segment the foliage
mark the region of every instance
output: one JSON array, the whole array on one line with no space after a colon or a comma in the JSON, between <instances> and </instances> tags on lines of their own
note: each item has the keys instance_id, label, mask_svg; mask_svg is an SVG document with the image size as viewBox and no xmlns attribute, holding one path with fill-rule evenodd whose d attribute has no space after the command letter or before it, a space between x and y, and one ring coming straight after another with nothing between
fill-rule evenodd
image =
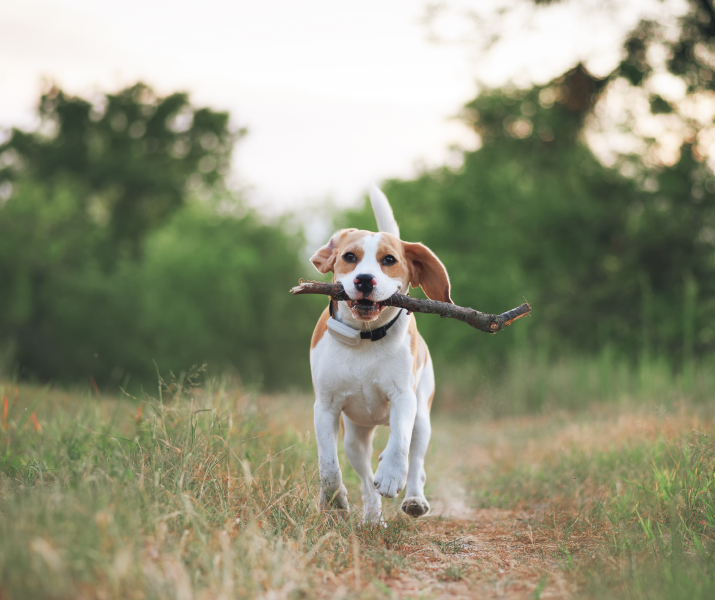
<instances>
[{"instance_id":1,"label":"foliage","mask_svg":"<svg viewBox=\"0 0 715 600\"><path fill-rule=\"evenodd\" d=\"M707 0L692 0L675 28L652 19L641 22L625 40L623 59L606 78L596 78L581 64L549 83L526 90L486 90L464 108L462 116L481 141L481 149L464 153L462 167L427 170L412 180L391 180L385 186L405 239L427 243L450 270L455 302L498 313L528 300L534 305L533 317L490 339L458 323L417 316L442 378L465 383L465 390L505 376L532 348L536 368L572 352L624 360L627 367L665 357L669 367L685 371L715 349L715 177L707 149L715 129L705 115L715 92L715 13ZM70 380L92 376L100 382L116 384L130 372L136 381L150 378L155 359L160 367L178 371L209 360L210 368L236 370L245 380L270 386L307 385L307 330L319 310L319 299L300 299L306 315L296 319L283 290L312 268L301 256L302 240L281 223L269 225L244 210L225 182L233 144L243 133L231 127L228 115L192 105L185 93L160 97L142 83L89 101L52 88L39 101L40 126L35 132L12 131L0 149L0 281L7 282L0 299L0 357L11 355L21 375ZM637 153L620 153L607 168L585 142L598 128L609 98L619 92L644 100L648 118L680 134L666 161L663 141L642 127L621 124L642 142ZM375 228L368 206L339 216L337 225ZM684 84L680 100L659 92L656 83L663 74ZM541 406L541 400L521 397L522 405ZM258 285L261 297L248 289Z\"/></svg>"},{"instance_id":2,"label":"foliage","mask_svg":"<svg viewBox=\"0 0 715 600\"><path fill-rule=\"evenodd\" d=\"M47 197L45 186L32 186L23 182L16 195L2 208L0 222L9 225L0 242L0 256L9 281L17 282L1 297L0 326L16 340L15 357L24 374L71 383L80 377L117 385L131 376L136 384L155 379L154 361L163 372L171 370L177 372L208 361L211 373L232 372L250 384L264 383L267 388L306 384L309 369L305 350L311 327L310 319L299 319L288 329L294 307L286 288L299 277L300 238L287 236L280 228L266 225L251 211L241 217L219 216L212 210L197 204L186 206L146 237L142 259L121 258L109 273L93 257L84 255L82 246L105 232L92 228L81 230L82 213L72 186L55 186L55 196ZM66 226L67 235L51 235Z\"/></svg>"},{"instance_id":3,"label":"foliage","mask_svg":"<svg viewBox=\"0 0 715 600\"><path fill-rule=\"evenodd\" d=\"M23 178L52 184L55 179L70 176L81 181L86 187L78 201L87 214L86 218L109 228L105 246L91 250L101 252L103 260L111 263L123 252L138 256L144 236L186 202L187 190L220 184L229 167L234 143L241 133L230 129L228 114L191 106L187 95L182 92L159 98L147 85L139 83L114 94L106 94L92 101L68 95L55 86L41 95L38 110L40 125L33 133L13 128L7 141L0 145L0 182L13 182Z\"/></svg>"},{"instance_id":4,"label":"foliage","mask_svg":"<svg viewBox=\"0 0 715 600\"><path fill-rule=\"evenodd\" d=\"M220 190L235 135L229 131L227 114L192 108L184 94L158 98L147 88L139 84L116 95L108 95L103 113L82 98L71 98L55 89L41 98L42 119L59 124L55 136L15 131L1 151L7 165L2 175L12 181L12 194L0 207L0 279L5 283L0 299L0 338L21 376L68 382L91 378L102 384L116 385L130 378L135 386L155 379L156 370L179 372L208 361L210 373L231 372L246 382L271 388L308 385L307 345L311 318L321 310L316 304L306 303L309 318L295 320L287 289L305 272L298 257L304 244L300 235L288 233L286 223L268 224L246 208L235 194ZM212 186L211 197L201 200L188 189L197 183Z\"/></svg>"},{"instance_id":5,"label":"foliage","mask_svg":"<svg viewBox=\"0 0 715 600\"><path fill-rule=\"evenodd\" d=\"M241 219L221 218L197 206L186 209L147 240L147 255L141 271L132 275L138 279L135 285L124 285L124 289L153 290L136 296L140 338L145 346L135 355L163 357L162 369L170 367L175 371L206 360L214 373L228 370L237 374L246 382L263 384L266 389L308 387L309 373L307 345L317 315L322 309L322 303L307 304L305 318L295 318L295 302L286 289L302 274L299 259L302 243L301 237L287 235L281 228L262 223L255 213L249 212ZM133 372L142 373L142 363L134 358Z\"/></svg>"},{"instance_id":6,"label":"foliage","mask_svg":"<svg viewBox=\"0 0 715 600\"><path fill-rule=\"evenodd\" d=\"M672 367L684 368L697 356L707 356L715 347L715 177L708 144L712 138L712 101L715 91L715 13L709 0L692 0L676 24L644 19L625 39L622 61L604 78L593 77L581 63L548 84L527 89L486 90L464 108L462 118L480 136L481 148L464 154L461 168L434 168L411 180L392 180L385 185L406 240L425 242L435 250L450 271L455 302L495 313L519 304L524 295L535 307L532 318L493 340L474 339L472 333L457 325L422 318L420 327L442 372L497 372L525 343L552 358L576 351L592 355L607 351L628 359L629 365L654 355L665 356ZM605 167L585 143L600 130L605 137L616 135L614 122L628 133L639 153L617 153L612 168ZM339 224L373 229L374 223L366 207L343 218ZM658 93L663 77L681 81L685 93L680 99ZM488 28L499 33L511 11L525 6L516 2L500 11ZM629 120L621 122L609 112L609 98L617 94ZM629 108L644 95L645 113ZM487 30L479 39L497 41Z\"/></svg>"},{"instance_id":7,"label":"foliage","mask_svg":"<svg viewBox=\"0 0 715 600\"><path fill-rule=\"evenodd\" d=\"M714 218L715 192L693 197L691 180L704 181L715 191L714 177L698 159L692 146L685 146L677 163L649 174L653 183L645 186L601 164L578 135L604 87L580 66L545 86L523 91L508 90L484 93L466 107L463 116L483 140L481 149L464 153L463 165L458 169L441 168L425 172L411 181L390 180L385 187L399 221L403 239L425 242L438 254L449 270L455 302L489 312L500 312L521 303L523 296L535 306L534 317L492 340L474 339L473 333L460 326L422 318L420 327L439 363L473 369L461 357L470 356L491 369L528 338L532 346L538 340L558 357L566 348L592 354L608 347L625 356L665 355L678 367L715 348L715 254L702 226ZM362 209L345 216L339 224L375 229L367 203Z\"/></svg>"}]
</instances>

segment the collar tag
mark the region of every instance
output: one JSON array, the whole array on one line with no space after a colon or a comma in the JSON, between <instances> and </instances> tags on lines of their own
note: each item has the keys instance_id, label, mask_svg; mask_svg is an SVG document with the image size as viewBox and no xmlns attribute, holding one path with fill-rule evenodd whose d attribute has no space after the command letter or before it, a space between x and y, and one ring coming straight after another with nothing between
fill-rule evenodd
<instances>
[{"instance_id":1,"label":"collar tag","mask_svg":"<svg viewBox=\"0 0 715 600\"><path fill-rule=\"evenodd\" d=\"M336 339L348 345L355 346L360 344L361 340L361 332L350 327L336 320L331 316L327 321L328 332Z\"/></svg>"}]
</instances>

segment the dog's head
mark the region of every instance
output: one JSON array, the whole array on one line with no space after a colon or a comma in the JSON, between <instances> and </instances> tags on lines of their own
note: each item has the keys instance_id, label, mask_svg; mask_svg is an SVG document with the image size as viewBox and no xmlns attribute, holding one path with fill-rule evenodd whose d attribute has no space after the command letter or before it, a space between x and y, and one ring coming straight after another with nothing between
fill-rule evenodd
<instances>
[{"instance_id":1,"label":"dog's head","mask_svg":"<svg viewBox=\"0 0 715 600\"><path fill-rule=\"evenodd\" d=\"M385 232L376 233L354 229L345 229L335 233L328 242L311 257L311 261L320 273L333 272L333 281L341 284L351 300L347 303L354 318L361 321L372 321L378 318L385 307L380 303L397 292L405 293L410 285L414 287L420 286L430 299L451 303L449 278L445 267L433 252L423 244L403 242L396 236Z\"/></svg>"}]
</instances>

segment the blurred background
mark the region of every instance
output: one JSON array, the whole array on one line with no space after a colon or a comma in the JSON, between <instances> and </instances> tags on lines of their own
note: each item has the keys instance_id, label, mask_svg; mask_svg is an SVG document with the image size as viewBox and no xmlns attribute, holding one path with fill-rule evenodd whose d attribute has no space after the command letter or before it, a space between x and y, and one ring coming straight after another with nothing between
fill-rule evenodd
<instances>
[{"instance_id":1,"label":"blurred background","mask_svg":"<svg viewBox=\"0 0 715 600\"><path fill-rule=\"evenodd\" d=\"M575 406L591 399L646 393L663 386L705 398L711 389L715 330L715 14L711 0L519 0L363 3L357 8L326 1L208 2L124 2L121 8L88 1L29 1L0 5L0 369L5 377L97 386L107 391L153 385L157 377L206 364L208 376L231 376L247 386L271 392L310 389L308 342L325 297L291 297L287 291L301 277L317 277L307 258L338 227L376 228L364 194L372 180L381 184L391 202L404 240L427 243L448 267L456 303L497 314L529 300L534 315L491 337L458 323L418 314L419 326L434 356L441 406L470 402L496 413Z\"/></svg>"}]
</instances>

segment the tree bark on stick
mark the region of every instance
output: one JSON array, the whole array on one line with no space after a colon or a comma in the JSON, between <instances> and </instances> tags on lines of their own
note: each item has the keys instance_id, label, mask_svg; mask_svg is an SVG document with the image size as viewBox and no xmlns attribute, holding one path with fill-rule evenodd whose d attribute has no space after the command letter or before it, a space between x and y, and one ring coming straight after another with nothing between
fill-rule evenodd
<instances>
[{"instance_id":1,"label":"tree bark on stick","mask_svg":"<svg viewBox=\"0 0 715 600\"><path fill-rule=\"evenodd\" d=\"M498 315L485 313L469 308L438 301L426 299L419 299L396 293L388 299L380 302L380 304L407 309L410 312L437 314L444 318L453 318L464 322L481 331L489 333L494 333L506 327L519 318L527 316L531 311L531 305L527 303ZM293 287L290 291L293 295L314 294L327 295L337 301L343 301L350 300L340 283L333 283L305 280L301 279L298 286Z\"/></svg>"}]
</instances>

